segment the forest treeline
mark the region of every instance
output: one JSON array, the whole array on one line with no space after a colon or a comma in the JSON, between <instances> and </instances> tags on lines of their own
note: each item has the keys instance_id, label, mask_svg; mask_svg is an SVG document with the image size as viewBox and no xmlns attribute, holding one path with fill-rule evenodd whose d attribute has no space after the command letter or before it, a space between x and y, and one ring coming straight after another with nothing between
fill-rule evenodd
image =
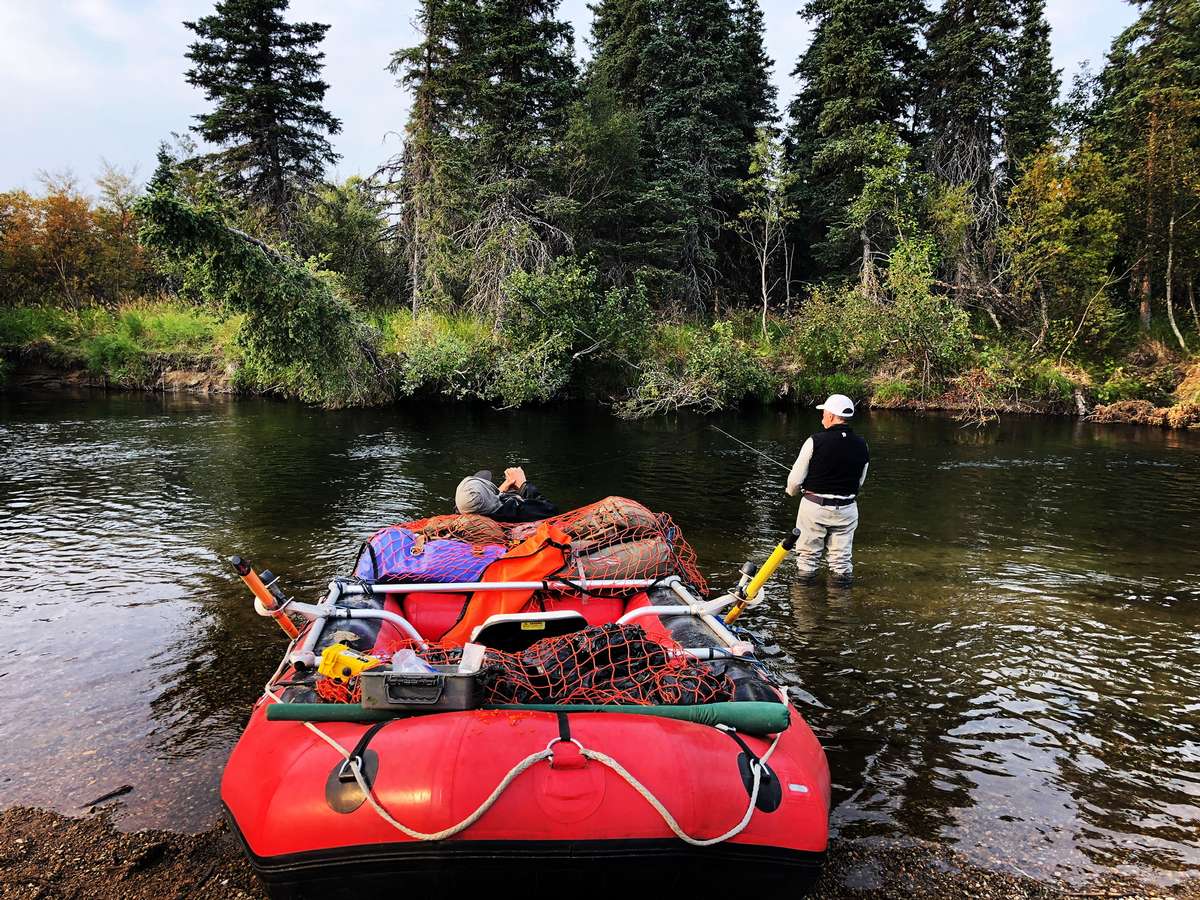
<instances>
[{"instance_id":1,"label":"forest treeline","mask_svg":"<svg viewBox=\"0 0 1200 900\"><path fill-rule=\"evenodd\" d=\"M1044 0L811 0L798 11L812 26L812 41L793 63L799 92L782 109L771 79L758 0L597 0L585 62L555 0L419 0L420 41L384 60L411 101L407 122L379 123L403 134L402 150L366 176L328 182L340 122L324 107L323 24L288 22L286 0L223 0L193 23L184 76L209 103L189 132L160 146L156 171L143 187L107 166L92 199L68 177L47 177L42 193L0 193L0 342L75 355L125 381L147 376L148 357L172 348L146 324L168 320L189 337L179 352L218 354L243 386L331 405L370 403L421 392L513 405L572 394L611 396L630 415L684 407L719 408L748 398L811 397L837 387L886 403L941 402L987 410L1031 404L1060 410L1119 400L1198 403L1187 368L1200 340L1200 0L1148 0L1112 45L1099 72L1080 71L1067 93L1053 64Z\"/></svg>"}]
</instances>

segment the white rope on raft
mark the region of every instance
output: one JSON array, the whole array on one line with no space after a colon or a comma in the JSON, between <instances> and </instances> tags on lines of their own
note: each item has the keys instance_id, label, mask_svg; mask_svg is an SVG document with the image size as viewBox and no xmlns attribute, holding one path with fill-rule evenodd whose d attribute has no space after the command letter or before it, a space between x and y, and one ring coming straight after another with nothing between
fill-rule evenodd
<instances>
[{"instance_id":1,"label":"white rope on raft","mask_svg":"<svg viewBox=\"0 0 1200 900\"><path fill-rule=\"evenodd\" d=\"M410 828L395 819L376 798L371 787L362 776L359 759L355 758L340 744L311 723L305 721L306 726L340 753L374 811L387 823L414 840L436 842L453 836L470 827L484 815L518 776L538 762L553 757L552 746L561 739L555 739L546 749L529 755L515 765L479 807L459 823L437 832L423 833ZM607 767L629 784L659 815L677 837L690 845L704 847L723 842L740 834L748 825L755 810L760 787L763 768L775 750L782 736L780 732L756 764L752 762L753 782L747 809L738 824L720 836L706 839L695 838L685 832L672 815L654 794L614 758L600 751L590 750L575 741L582 755Z\"/></svg>"}]
</instances>

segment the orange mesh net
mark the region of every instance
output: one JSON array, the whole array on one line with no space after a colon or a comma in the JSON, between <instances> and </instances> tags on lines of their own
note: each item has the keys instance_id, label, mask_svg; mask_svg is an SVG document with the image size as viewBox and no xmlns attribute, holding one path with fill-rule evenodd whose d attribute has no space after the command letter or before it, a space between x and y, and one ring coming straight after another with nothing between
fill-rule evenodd
<instances>
[{"instance_id":1,"label":"orange mesh net","mask_svg":"<svg viewBox=\"0 0 1200 900\"><path fill-rule=\"evenodd\" d=\"M539 641L523 651L511 654L488 648L481 671L485 704L695 705L732 700L734 692L733 680L686 655L677 643L651 639L639 625L611 623ZM462 646L433 643L422 646L408 640L371 655L386 661L403 649L411 649L431 665L455 665L461 658ZM357 677L346 684L319 676L316 687L318 695L327 702L359 702L362 694Z\"/></svg>"},{"instance_id":2,"label":"orange mesh net","mask_svg":"<svg viewBox=\"0 0 1200 900\"><path fill-rule=\"evenodd\" d=\"M677 574L704 593L708 589L696 563L696 555L668 514L653 512L637 502L622 497L610 497L598 502L540 522L526 523L499 523L478 515L445 515L404 523L401 527L416 534L424 542L448 540L470 544L476 556L497 545L512 547L528 538L544 523L559 529L570 538L570 550L561 576L570 579L655 579Z\"/></svg>"}]
</instances>

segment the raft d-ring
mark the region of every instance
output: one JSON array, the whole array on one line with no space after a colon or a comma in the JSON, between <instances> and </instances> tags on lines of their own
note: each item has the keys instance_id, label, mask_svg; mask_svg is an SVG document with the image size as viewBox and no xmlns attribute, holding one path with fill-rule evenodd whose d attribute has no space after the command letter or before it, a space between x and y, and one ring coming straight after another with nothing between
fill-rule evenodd
<instances>
[{"instance_id":1,"label":"raft d-ring","mask_svg":"<svg viewBox=\"0 0 1200 900\"><path fill-rule=\"evenodd\" d=\"M580 769L586 766L587 760L584 754L584 746L576 739L557 736L548 743L545 751L550 753L549 763L552 768L563 769ZM575 745L578 751L578 755L562 757L553 750L559 743L569 743Z\"/></svg>"}]
</instances>

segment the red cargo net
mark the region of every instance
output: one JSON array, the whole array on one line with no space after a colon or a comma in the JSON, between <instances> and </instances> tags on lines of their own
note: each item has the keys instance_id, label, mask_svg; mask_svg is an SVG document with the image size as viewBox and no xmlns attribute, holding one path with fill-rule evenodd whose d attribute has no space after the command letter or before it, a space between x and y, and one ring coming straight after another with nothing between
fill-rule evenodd
<instances>
[{"instance_id":1,"label":"red cargo net","mask_svg":"<svg viewBox=\"0 0 1200 900\"><path fill-rule=\"evenodd\" d=\"M649 638L639 625L610 623L539 641L517 654L488 649L481 669L485 704L695 705L732 700L734 689L731 679L686 655L677 643ZM423 646L405 640L382 652L376 650L372 655L386 662L402 649L411 649L432 665L456 665L462 657L462 646L431 643ZM345 684L319 676L316 685L318 695L327 702L359 702L362 696L358 677Z\"/></svg>"},{"instance_id":2,"label":"red cargo net","mask_svg":"<svg viewBox=\"0 0 1200 900\"><path fill-rule=\"evenodd\" d=\"M571 547L565 567L560 574L567 579L653 579L678 575L704 593L707 586L697 567L695 553L667 514L653 512L637 502L619 497L610 497L545 521L569 535ZM495 545L514 546L533 534L541 523L499 523L480 515L445 515L404 523L402 527L415 533L426 542L441 540L460 541L471 545L476 555Z\"/></svg>"}]
</instances>

